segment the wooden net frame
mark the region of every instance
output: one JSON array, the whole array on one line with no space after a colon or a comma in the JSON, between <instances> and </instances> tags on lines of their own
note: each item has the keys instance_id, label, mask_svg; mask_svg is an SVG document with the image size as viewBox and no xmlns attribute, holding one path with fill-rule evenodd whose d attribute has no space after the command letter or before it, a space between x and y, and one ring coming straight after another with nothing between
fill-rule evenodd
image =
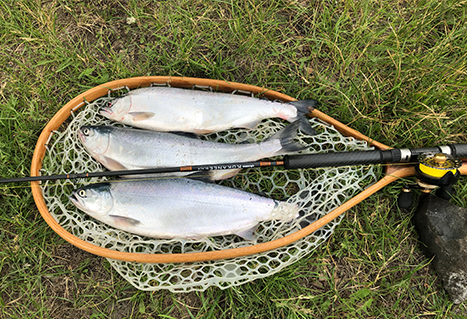
<instances>
[{"instance_id":1,"label":"wooden net frame","mask_svg":"<svg viewBox=\"0 0 467 319\"><path fill-rule=\"evenodd\" d=\"M275 249L292 243L316 231L385 186L399 179L414 175L414 166L408 166L386 165L384 177L343 204L316 221L296 232L275 240L251 246L214 251L178 254L152 254L121 252L98 246L83 240L75 236L62 227L54 218L48 210L39 182L31 182L33 197L41 215L51 228L59 235L70 243L90 253L104 257L123 261L145 263L185 263L214 260L226 259L255 254ZM75 97L59 110L43 130L37 142L31 165L31 176L39 176L46 150L46 145L53 131L58 129L68 118L72 113L84 105L84 100L90 102L107 94L111 90L127 87L131 89L150 86L152 84L169 84L173 87L190 88L194 86L201 86L210 87L217 91L232 92L236 90L250 92L261 95L271 100L292 101L296 99L281 93L256 86L218 80L183 77L159 76L148 76L123 79L109 82L93 88ZM315 109L309 116L318 118L334 127L343 134L366 142L370 145L383 150L390 147L376 141L345 125L320 111ZM464 162L460 170L461 174L467 174L467 163Z\"/></svg>"}]
</instances>

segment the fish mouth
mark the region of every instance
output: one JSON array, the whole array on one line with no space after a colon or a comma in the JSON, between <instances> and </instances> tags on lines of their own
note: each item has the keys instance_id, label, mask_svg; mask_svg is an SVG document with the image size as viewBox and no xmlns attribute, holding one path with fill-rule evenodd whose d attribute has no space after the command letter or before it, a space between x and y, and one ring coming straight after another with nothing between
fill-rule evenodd
<instances>
[{"instance_id":1,"label":"fish mouth","mask_svg":"<svg viewBox=\"0 0 467 319\"><path fill-rule=\"evenodd\" d=\"M74 204L75 207L81 210L85 211L85 207L80 199L75 194L75 192L73 192L69 197L70 200L72 204Z\"/></svg>"},{"instance_id":2,"label":"fish mouth","mask_svg":"<svg viewBox=\"0 0 467 319\"><path fill-rule=\"evenodd\" d=\"M76 206L78 207L79 203L79 201L75 194L75 192L71 192L73 193L69 196L70 201Z\"/></svg>"},{"instance_id":3,"label":"fish mouth","mask_svg":"<svg viewBox=\"0 0 467 319\"><path fill-rule=\"evenodd\" d=\"M110 107L101 107L99 111L100 114L106 117L110 117L113 113Z\"/></svg>"},{"instance_id":4,"label":"fish mouth","mask_svg":"<svg viewBox=\"0 0 467 319\"><path fill-rule=\"evenodd\" d=\"M80 129L78 130L77 131L78 137L81 142L84 143L85 141L85 137L83 133L82 133Z\"/></svg>"}]
</instances>

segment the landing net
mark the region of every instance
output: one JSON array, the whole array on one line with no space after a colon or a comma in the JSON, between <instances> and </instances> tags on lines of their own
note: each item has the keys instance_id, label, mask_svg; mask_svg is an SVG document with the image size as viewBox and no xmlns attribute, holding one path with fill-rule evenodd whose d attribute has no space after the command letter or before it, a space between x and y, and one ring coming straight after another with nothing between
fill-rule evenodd
<instances>
[{"instance_id":1,"label":"landing net","mask_svg":"<svg viewBox=\"0 0 467 319\"><path fill-rule=\"evenodd\" d=\"M283 170L279 168L253 169L244 170L233 178L221 181L223 185L298 204L300 208L300 217L291 222L271 221L260 223L256 232L257 238L252 242L233 235L221 236L197 240L173 239L155 239L132 234L110 227L78 210L70 201L68 197L73 189L92 183L106 181L108 178L95 178L90 180L60 181L48 181L41 184L48 210L61 226L78 238L99 246L118 251L153 254L204 252L255 245L277 239L301 229L341 205L375 180L379 170L372 166L355 166L339 168L326 168L310 170ZM176 292L202 291L213 285L223 289L271 275L309 254L329 237L342 219L342 215L315 232L289 245L267 252L231 259L190 263L154 264L135 263L108 259L117 272L138 289L150 291L164 289ZM114 123L100 115L98 110L113 98L102 97L72 113L69 121L64 123L58 131L54 131L47 145L47 150L41 171L43 175L78 173L104 171L104 167L89 155L79 141L76 130L84 125L122 125ZM366 142L343 136L333 127L316 119L310 119L310 123L319 133L315 136L306 136L300 133L297 139L300 143L312 146L305 153L369 150ZM274 119L263 121L255 130L237 129L205 136L201 138L228 143L247 143L258 142L270 136L289 123Z\"/></svg>"}]
</instances>

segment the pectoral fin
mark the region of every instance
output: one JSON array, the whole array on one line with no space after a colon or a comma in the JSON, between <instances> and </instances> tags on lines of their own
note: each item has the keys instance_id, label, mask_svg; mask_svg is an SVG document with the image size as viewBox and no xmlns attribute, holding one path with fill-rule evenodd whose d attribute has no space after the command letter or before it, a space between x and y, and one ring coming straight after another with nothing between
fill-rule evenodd
<instances>
[{"instance_id":1,"label":"pectoral fin","mask_svg":"<svg viewBox=\"0 0 467 319\"><path fill-rule=\"evenodd\" d=\"M249 241L256 239L256 235L255 233L257 226L255 226L251 228L244 231L242 231L235 234L247 240L251 240Z\"/></svg>"},{"instance_id":2,"label":"pectoral fin","mask_svg":"<svg viewBox=\"0 0 467 319\"><path fill-rule=\"evenodd\" d=\"M146 120L155 116L155 113L151 112L129 112L128 115L134 121L141 121Z\"/></svg>"},{"instance_id":3,"label":"pectoral fin","mask_svg":"<svg viewBox=\"0 0 467 319\"><path fill-rule=\"evenodd\" d=\"M138 225L142 223L138 220L132 218L114 215L109 215L109 217L112 217L114 221L116 226L120 227L118 228L133 227Z\"/></svg>"},{"instance_id":4,"label":"pectoral fin","mask_svg":"<svg viewBox=\"0 0 467 319\"><path fill-rule=\"evenodd\" d=\"M109 170L113 171L122 170L126 170L127 168L118 162L108 157L106 157L104 156L103 158L105 162L104 163L106 164L104 164Z\"/></svg>"},{"instance_id":5,"label":"pectoral fin","mask_svg":"<svg viewBox=\"0 0 467 319\"><path fill-rule=\"evenodd\" d=\"M249 123L243 124L242 127L253 130L254 129L256 128L261 121L262 120L255 120Z\"/></svg>"}]
</instances>

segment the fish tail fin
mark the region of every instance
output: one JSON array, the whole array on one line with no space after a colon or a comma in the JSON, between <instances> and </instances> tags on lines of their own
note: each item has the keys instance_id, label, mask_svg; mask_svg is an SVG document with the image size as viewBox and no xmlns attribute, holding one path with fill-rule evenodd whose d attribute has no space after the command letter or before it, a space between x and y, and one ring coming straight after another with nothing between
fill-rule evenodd
<instances>
[{"instance_id":1,"label":"fish tail fin","mask_svg":"<svg viewBox=\"0 0 467 319\"><path fill-rule=\"evenodd\" d=\"M313 128L307 119L306 115L313 111L317 105L319 101L312 99L309 99L305 100L301 100L289 102L289 104L293 105L297 110L297 118L293 120L299 119L300 123L300 127L302 131L309 135L316 135L317 133Z\"/></svg>"},{"instance_id":2,"label":"fish tail fin","mask_svg":"<svg viewBox=\"0 0 467 319\"><path fill-rule=\"evenodd\" d=\"M298 217L299 217L299 208L297 204L285 202L276 201L276 204L271 214L271 219L274 220L282 220L288 222Z\"/></svg>"},{"instance_id":3,"label":"fish tail fin","mask_svg":"<svg viewBox=\"0 0 467 319\"><path fill-rule=\"evenodd\" d=\"M288 125L270 137L265 140L266 141L274 140L278 139L280 141L282 148L273 155L278 155L290 153L300 151L305 149L306 147L302 145L294 140L296 138L299 127L301 127L301 122L298 120Z\"/></svg>"}]
</instances>

